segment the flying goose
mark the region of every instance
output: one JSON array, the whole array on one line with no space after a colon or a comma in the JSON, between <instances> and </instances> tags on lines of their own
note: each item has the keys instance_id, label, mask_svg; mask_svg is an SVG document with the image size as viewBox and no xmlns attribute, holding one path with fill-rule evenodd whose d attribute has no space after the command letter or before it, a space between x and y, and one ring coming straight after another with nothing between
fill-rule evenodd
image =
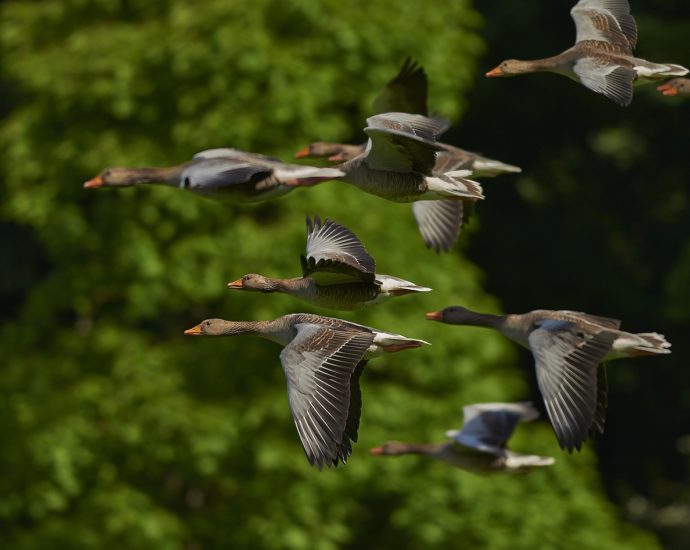
<instances>
[{"instance_id":1,"label":"flying goose","mask_svg":"<svg viewBox=\"0 0 690 550\"><path fill-rule=\"evenodd\" d=\"M351 160L337 166L344 174L340 179L368 193L396 202L413 202L413 212L426 246L438 251L448 251L459 235L462 222L466 220L475 202L484 198L480 184L467 178L471 171L459 170L442 173L435 172L436 153L442 149L436 140L439 134L447 128L447 121L405 113L386 113L367 118L368 125L364 130L369 137L365 152ZM308 185L298 182L293 185Z\"/></svg>"},{"instance_id":2,"label":"flying goose","mask_svg":"<svg viewBox=\"0 0 690 550\"><path fill-rule=\"evenodd\" d=\"M657 87L656 89L666 96L690 96L690 79L686 78L675 78Z\"/></svg>"},{"instance_id":3,"label":"flying goose","mask_svg":"<svg viewBox=\"0 0 690 550\"><path fill-rule=\"evenodd\" d=\"M485 403L469 405L463 408L464 423L461 430L451 430L445 433L451 442L439 444L414 444L392 441L370 450L371 454L377 456L396 456L410 454L423 454L476 474L489 474L501 472L519 473L554 464L554 458L516 453L507 448L507 443L519 423L533 421L540 415L530 402L516 403Z\"/></svg>"},{"instance_id":4,"label":"flying goose","mask_svg":"<svg viewBox=\"0 0 690 550\"><path fill-rule=\"evenodd\" d=\"M633 97L633 81L637 84L688 74L688 68L675 64L657 64L632 56L637 42L637 27L627 0L580 0L570 11L576 27L576 42L574 46L553 57L528 61L508 59L487 73L486 77L504 77L542 71L555 72L579 82L588 88L607 97L623 107L629 105Z\"/></svg>"},{"instance_id":5,"label":"flying goose","mask_svg":"<svg viewBox=\"0 0 690 550\"><path fill-rule=\"evenodd\" d=\"M465 169L471 170L472 176L477 178L492 177L508 173L520 173L522 168L485 157L477 153L472 152L444 143L438 143L444 149L438 152L434 167L435 171L445 172L454 170ZM365 151L366 144L355 145L332 142L314 142L295 154L295 158L314 158L325 157L332 162L342 162L353 159Z\"/></svg>"},{"instance_id":6,"label":"flying goose","mask_svg":"<svg viewBox=\"0 0 690 550\"><path fill-rule=\"evenodd\" d=\"M310 464L320 469L324 466L337 466L339 462L345 463L352 452L352 441L356 443L361 411L361 396L359 378L368 359L384 352L393 352L419 347L428 343L422 340L408 338L338 319L310 314L296 313L265 321L228 321L220 319L207 319L184 333L190 336L222 336L251 335L265 338L284 346L279 358L286 376L289 402L295 426Z\"/></svg>"},{"instance_id":7,"label":"flying goose","mask_svg":"<svg viewBox=\"0 0 690 550\"><path fill-rule=\"evenodd\" d=\"M381 114L389 112L403 112L428 116L427 100L428 92L428 81L425 69L407 57L397 75L387 83L373 102L373 114ZM471 169L473 177L493 177L500 174L522 172L519 167L500 162L469 151L464 150L448 144L439 143L443 150L439 152L434 169L442 172L463 169ZM333 162L344 162L352 159L364 152L366 144L355 145L320 141L312 143L295 154L295 158L313 158L326 157Z\"/></svg>"},{"instance_id":8,"label":"flying goose","mask_svg":"<svg viewBox=\"0 0 690 550\"><path fill-rule=\"evenodd\" d=\"M573 311L536 310L525 314L495 315L475 312L459 306L452 306L439 311L425 314L428 319L453 324L485 327L497 330L510 339L531 351L535 359L537 382L559 445L570 452L574 449L580 450L582 442L597 432L603 433L607 400L607 382L604 361L617 358L670 353L671 344L662 335L655 333L630 333L619 330L620 321Z\"/></svg>"},{"instance_id":9,"label":"flying goose","mask_svg":"<svg viewBox=\"0 0 690 550\"><path fill-rule=\"evenodd\" d=\"M374 101L374 113L378 115L397 112L421 115L427 115L427 77L423 68L408 58L403 65L398 75L390 80ZM459 235L462 223L467 222L472 209L470 203L465 202L465 209L463 213L462 205L448 201L430 203L424 202L415 202L412 207L415 218L427 246L438 251L442 250L447 251ZM492 176L509 172L521 172L520 168L497 161L442 143L438 143L432 168L434 173L444 173L462 170L471 170L473 176ZM367 145L353 145L324 142L315 142L294 154L298 158L327 156L332 162L348 162L365 153ZM440 129L439 134L447 129L446 125Z\"/></svg>"},{"instance_id":10,"label":"flying goose","mask_svg":"<svg viewBox=\"0 0 690 550\"><path fill-rule=\"evenodd\" d=\"M291 295L318 306L336 310L352 310L376 304L393 297L416 292L426 292L432 290L399 278L375 273L375 262L356 235L346 228L328 219L323 224L317 215L313 222L307 217L307 233L306 254L301 257L302 277L287 279L273 279L257 274L248 274L228 284L229 289L256 291L267 293L280 292Z\"/></svg>"},{"instance_id":11,"label":"flying goose","mask_svg":"<svg viewBox=\"0 0 690 550\"><path fill-rule=\"evenodd\" d=\"M229 203L246 203L257 202L273 198L289 192L298 184L309 185L343 175L338 169L285 164L276 159L262 155L226 148L217 148L203 151L195 155L191 161L171 167L161 168L136 168L118 167L106 169L94 178L84 183L84 188L113 187L123 187L144 184L161 184L191 191L197 194Z\"/></svg>"}]
</instances>

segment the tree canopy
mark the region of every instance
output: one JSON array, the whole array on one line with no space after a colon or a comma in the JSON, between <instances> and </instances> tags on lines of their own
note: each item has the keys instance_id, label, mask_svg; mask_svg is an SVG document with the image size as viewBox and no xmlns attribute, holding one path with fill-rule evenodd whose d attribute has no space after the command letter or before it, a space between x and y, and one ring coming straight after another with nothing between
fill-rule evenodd
<instances>
[{"instance_id":1,"label":"tree canopy","mask_svg":"<svg viewBox=\"0 0 690 550\"><path fill-rule=\"evenodd\" d=\"M517 4L500 0L481 17L471 0L398 4L389 1L233 1L53 0L1 3L2 115L0 126L1 317L0 426L4 444L0 459L0 524L7 547L283 548L400 547L657 547L656 536L626 521L627 497L658 499L661 483L676 502L687 465L677 452L640 441L640 422L656 414L667 437L645 434L657 443L688 432L679 421L690 408L687 370L678 360L611 367L611 403L606 434L579 454L561 453L546 421L522 426L511 443L516 449L557 458L555 466L526 476L477 477L420 457L375 459L366 450L387 440L443 441L445 430L459 426L462 405L485 401L539 400L529 359L495 333L428 323L423 313L455 303L492 311L558 306L623 317L629 329L665 331L671 342L687 321L687 234L684 147L667 135L689 107L641 92L627 112L557 76L480 84L482 55L510 56L506 40L559 13L565 29L568 17L553 6L514 20ZM169 187L84 190L80 184L106 166L164 166L181 163L205 148L230 146L284 158L315 139L359 142L374 97L411 54L430 74L430 110L463 123L446 140L523 167L525 173L485 182L487 198L452 253L438 256L423 247L408 205L390 203L335 181L254 207L228 207ZM377 261L378 269L435 289L431 294L403 297L366 311L331 315L432 342L431 347L374 359L362 375L363 407L359 441L347 465L320 472L308 466L291 421L277 345L257 339L184 339L182 332L205 318L266 319L311 308L286 296L228 292L225 283L251 271L284 278L298 275L306 215L330 217L356 232ZM641 30L651 53L680 52L680 42L653 43L661 34L650 14ZM541 53L541 36L528 36L523 53ZM647 515L641 522L659 528Z\"/></svg>"}]
</instances>

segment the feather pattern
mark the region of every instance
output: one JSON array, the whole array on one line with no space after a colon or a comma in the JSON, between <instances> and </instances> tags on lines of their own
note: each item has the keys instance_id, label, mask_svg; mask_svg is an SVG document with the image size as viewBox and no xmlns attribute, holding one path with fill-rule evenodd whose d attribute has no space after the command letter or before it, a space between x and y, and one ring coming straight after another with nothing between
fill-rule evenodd
<instances>
[{"instance_id":1,"label":"feather pattern","mask_svg":"<svg viewBox=\"0 0 690 550\"><path fill-rule=\"evenodd\" d=\"M576 42L587 40L599 40L617 44L626 49L628 54L632 54L637 42L637 26L633 16L631 15L628 0L580 0L571 10L571 15L575 23L577 33Z\"/></svg>"},{"instance_id":2,"label":"feather pattern","mask_svg":"<svg viewBox=\"0 0 690 550\"><path fill-rule=\"evenodd\" d=\"M319 325L298 323L294 326L298 334L281 352L281 361L287 377L289 402L295 425L310 463L320 468L326 465L337 465L339 459L345 461L351 450L349 438L356 440L356 427L352 419L348 436L344 439L351 403L351 380L356 368L373 342L374 336L370 333L336 331Z\"/></svg>"},{"instance_id":3,"label":"feather pattern","mask_svg":"<svg viewBox=\"0 0 690 550\"><path fill-rule=\"evenodd\" d=\"M328 219L322 224L320 217L316 216L312 224L311 218L307 218L307 234L306 255L302 257L303 277L310 276L318 282L318 274L324 272L342 274L345 280L354 281L374 282L375 276L375 262L357 236L347 228Z\"/></svg>"},{"instance_id":4,"label":"feather pattern","mask_svg":"<svg viewBox=\"0 0 690 550\"><path fill-rule=\"evenodd\" d=\"M418 201L413 203L412 207L414 216L426 246L436 251L448 251L458 238L463 222L464 202L459 200L449 199L434 201Z\"/></svg>"},{"instance_id":5,"label":"feather pattern","mask_svg":"<svg viewBox=\"0 0 690 550\"><path fill-rule=\"evenodd\" d=\"M587 333L581 330L573 323L567 321L548 319L536 322L536 328L529 333L528 341L536 362L537 381L550 419L560 445L570 451L581 448L581 443L587 439L597 411L597 367L610 350L617 336L615 332L604 329L597 333Z\"/></svg>"},{"instance_id":6,"label":"feather pattern","mask_svg":"<svg viewBox=\"0 0 690 550\"><path fill-rule=\"evenodd\" d=\"M453 440L467 447L484 452L498 454L502 453L519 422L525 422L537 419L539 414L529 401L519 403L485 403L465 406L463 410L464 422L462 428L459 432L453 432Z\"/></svg>"}]
</instances>

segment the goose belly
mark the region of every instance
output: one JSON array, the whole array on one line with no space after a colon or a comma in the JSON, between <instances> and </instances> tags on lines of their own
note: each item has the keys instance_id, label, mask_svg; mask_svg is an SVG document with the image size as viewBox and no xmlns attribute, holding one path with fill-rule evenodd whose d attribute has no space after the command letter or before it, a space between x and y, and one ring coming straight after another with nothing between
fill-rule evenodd
<instances>
[{"instance_id":1,"label":"goose belly","mask_svg":"<svg viewBox=\"0 0 690 550\"><path fill-rule=\"evenodd\" d=\"M260 202L281 196L291 191L293 187L281 185L264 190L255 190L255 184L234 184L224 187L220 187L212 189L202 187L190 188L189 190L198 195L225 203L230 204L236 204L255 203Z\"/></svg>"},{"instance_id":2,"label":"goose belly","mask_svg":"<svg viewBox=\"0 0 690 550\"><path fill-rule=\"evenodd\" d=\"M302 294L297 294L297 296L317 306L335 310L346 311L356 310L371 305L378 302L379 294L377 287L375 285L366 283L352 283L350 284L326 285L315 285L309 291Z\"/></svg>"},{"instance_id":3,"label":"goose belly","mask_svg":"<svg viewBox=\"0 0 690 550\"><path fill-rule=\"evenodd\" d=\"M370 194L396 202L414 202L426 191L426 184L423 175L410 172L397 172L366 169L351 171L343 180Z\"/></svg>"}]
</instances>

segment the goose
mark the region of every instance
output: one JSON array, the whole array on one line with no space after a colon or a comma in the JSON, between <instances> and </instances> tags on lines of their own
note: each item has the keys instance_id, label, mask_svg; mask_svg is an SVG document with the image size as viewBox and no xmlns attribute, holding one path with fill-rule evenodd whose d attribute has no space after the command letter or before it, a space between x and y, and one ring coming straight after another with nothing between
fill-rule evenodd
<instances>
[{"instance_id":1,"label":"goose","mask_svg":"<svg viewBox=\"0 0 690 550\"><path fill-rule=\"evenodd\" d=\"M480 184L465 177L472 173L468 170L459 170L442 173L434 173L436 154L441 148L436 140L438 135L447 128L447 121L413 114L393 112L377 115L367 119L368 126L363 130L370 136L364 153L335 167L344 173L339 179L368 193L394 202L413 202L413 213L425 244L437 251L448 251L459 235L462 224L467 218L475 202L484 198ZM302 182L295 182L296 186L309 184Z\"/></svg>"},{"instance_id":2,"label":"goose","mask_svg":"<svg viewBox=\"0 0 690 550\"><path fill-rule=\"evenodd\" d=\"M634 57L633 52L637 42L637 27L627 0L581 0L569 11L576 25L576 42L574 46L553 57L528 61L509 59L486 73L486 77L505 77L543 71L558 73L579 82L588 88L607 97L621 106L629 106L633 97L633 82L639 84L687 74L689 69L676 64L660 64Z\"/></svg>"},{"instance_id":3,"label":"goose","mask_svg":"<svg viewBox=\"0 0 690 550\"><path fill-rule=\"evenodd\" d=\"M301 257L303 277L288 279L273 279L257 274L248 274L228 284L231 289L269 293L280 292L291 295L318 306L336 310L352 310L380 303L390 298L416 292L427 292L432 290L399 278L375 273L375 262L356 235L346 228L328 219L322 224L320 217L316 216L313 223L308 216L306 220L307 232L306 254Z\"/></svg>"},{"instance_id":4,"label":"goose","mask_svg":"<svg viewBox=\"0 0 690 550\"><path fill-rule=\"evenodd\" d=\"M357 145L333 142L317 141L319 142L313 142L296 152L293 156L297 159L308 158L325 158L332 162L343 162L352 159L361 154L365 151L366 144Z\"/></svg>"},{"instance_id":5,"label":"goose","mask_svg":"<svg viewBox=\"0 0 690 550\"><path fill-rule=\"evenodd\" d=\"M428 92L428 80L425 70L410 58L407 58L396 76L387 83L373 102L374 114L380 114L388 112L403 112L428 116L427 100ZM444 143L439 143L443 150L439 151L434 169L441 172L463 169L471 169L473 177L493 177L500 174L522 172L519 167L508 164ZM355 145L322 141L312 143L295 153L295 158L312 158L327 157L330 162L343 162L351 160L365 151L366 144Z\"/></svg>"},{"instance_id":6,"label":"goose","mask_svg":"<svg viewBox=\"0 0 690 550\"><path fill-rule=\"evenodd\" d=\"M138 168L118 167L105 169L97 176L84 183L84 188L114 187L123 187L144 184L159 184L171 186L191 191L197 194L229 203L249 203L263 201L280 196L294 189L295 184L313 184L340 176L342 172L333 168L321 168L299 165L285 164L276 159L262 155L229 148L219 148L202 151L196 154L191 161L174 166L162 168Z\"/></svg>"},{"instance_id":7,"label":"goose","mask_svg":"<svg viewBox=\"0 0 690 550\"><path fill-rule=\"evenodd\" d=\"M519 423L533 421L540 415L530 402L518 402L516 403L484 403L468 405L463 408L464 423L461 430L452 430L445 432L450 442L438 444L414 444L392 441L371 449L370 454L377 456L397 456L411 454L419 454L426 455L472 473L483 475L502 472L515 473L527 472L533 469L552 465L555 460L551 457L546 457L516 453L507 448L507 443Z\"/></svg>"},{"instance_id":8,"label":"goose","mask_svg":"<svg viewBox=\"0 0 690 550\"><path fill-rule=\"evenodd\" d=\"M520 167L501 162L445 143L439 142L442 149L437 154L434 170L441 172L463 169L471 170L473 177L479 178L494 177L502 174L513 173L518 173L522 171ZM332 162L342 162L350 160L365 152L366 144L356 145L332 142L315 142L294 154L296 158L314 158L325 157Z\"/></svg>"},{"instance_id":9,"label":"goose","mask_svg":"<svg viewBox=\"0 0 690 550\"><path fill-rule=\"evenodd\" d=\"M538 386L543 398L549 418L560 446L570 452L581 449L581 443L596 432L603 433L607 400L607 382L604 361L619 358L670 353L671 344L662 335L655 333L630 333L619 330L620 320L565 310L535 310L524 314L496 315L475 312L460 306L452 306L439 311L426 313L427 319L452 324L477 326L491 328L531 351L534 357Z\"/></svg>"},{"instance_id":10,"label":"goose","mask_svg":"<svg viewBox=\"0 0 690 550\"><path fill-rule=\"evenodd\" d=\"M296 313L264 321L230 321L219 319L207 319L183 333L189 336L224 336L251 335L265 338L283 346L280 359L287 381L287 390L292 417L309 463L319 469L325 466L337 466L339 462L345 463L352 452L352 443L357 441L361 409L361 397L359 379L368 359L386 352L390 353L419 347L429 343L422 340L414 339L334 318L302 313Z\"/></svg>"},{"instance_id":11,"label":"goose","mask_svg":"<svg viewBox=\"0 0 690 550\"><path fill-rule=\"evenodd\" d=\"M666 96L690 96L690 79L686 78L675 78L657 87L656 89Z\"/></svg>"},{"instance_id":12,"label":"goose","mask_svg":"<svg viewBox=\"0 0 690 550\"><path fill-rule=\"evenodd\" d=\"M437 152L442 149L436 140L439 134L447 128L447 121L406 113L386 113L367 118L368 125L364 130L370 138L364 153L336 167L345 173L340 179L368 193L396 202L413 202L413 213L425 244L436 251L448 251L457 239L462 225L471 211L475 202L484 198L480 183L466 178L471 174L471 170L458 170L442 173L434 171Z\"/></svg>"}]
</instances>

